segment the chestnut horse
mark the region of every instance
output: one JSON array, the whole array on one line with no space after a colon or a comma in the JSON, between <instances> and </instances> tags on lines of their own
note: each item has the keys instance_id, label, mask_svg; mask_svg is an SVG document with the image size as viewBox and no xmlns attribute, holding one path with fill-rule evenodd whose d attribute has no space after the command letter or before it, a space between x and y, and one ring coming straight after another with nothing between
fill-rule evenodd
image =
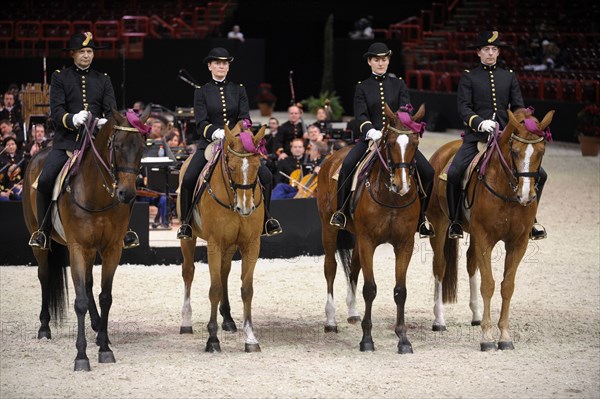
<instances>
[{"instance_id":1,"label":"chestnut horse","mask_svg":"<svg viewBox=\"0 0 600 399\"><path fill-rule=\"evenodd\" d=\"M331 216L337 208L337 182L333 178L351 147L347 147L334 152L323 164L319 173L319 186L317 201L322 227L322 240L325 253L324 272L327 283L326 319L325 332L337 332L333 292L333 286L336 273L336 250L341 259L348 282L347 302L348 306L348 322L354 324L360 320L356 306L356 285L361 268L364 276L363 296L365 303L365 313L362 322L363 337L360 343L360 351L371 351L375 349L371 333L372 325L371 317L372 305L377 293L373 270L373 256L377 246L385 242L393 245L395 253L395 277L394 300L397 306L397 315L395 331L399 339L398 353L412 353L412 346L407 336L407 329L404 318L404 308L407 295L406 284L406 274L413 250L415 229L418 223L420 204L414 156L425 124L414 122L421 120L425 112L424 104L412 118L407 114L395 114L385 105L386 124L382 130L383 136L375 149L374 162L363 178L362 185L358 186L354 195L354 213L347 223L346 230L338 230L330 224ZM352 241L356 242L351 252Z\"/></svg>"},{"instance_id":2,"label":"chestnut horse","mask_svg":"<svg viewBox=\"0 0 600 399\"><path fill-rule=\"evenodd\" d=\"M470 235L470 241L467 253L467 268L470 281L470 306L473 314L472 325L481 325L482 330L481 351L496 349L496 344L492 332L490 304L495 287L491 259L495 244L503 240L505 248L504 278L501 285L502 305L499 322L500 336L498 340L498 349L514 349L509 330L509 308L514 286L517 269L527 249L529 233L534 222L538 204L536 186L546 141L552 139L548 129L555 111L548 112L540 123L532 114L530 109L513 112L509 111L509 121L503 132L490 136L485 156L480 161L469 178L465 192L465 200L461 202L462 213L461 224ZM430 240L433 251L433 272L436 283L434 295L434 314L433 331L442 331L446 330L442 303L456 302L458 250L459 239L449 239L446 234L440 234ZM439 231L447 232L449 224L447 213L446 180L436 179L428 212L431 221ZM461 140L446 143L432 155L430 162L439 176L460 147ZM477 269L481 276L480 292L483 297L483 320L477 293Z\"/></svg>"},{"instance_id":3,"label":"chestnut horse","mask_svg":"<svg viewBox=\"0 0 600 399\"><path fill-rule=\"evenodd\" d=\"M264 216L264 203L258 175L261 159L260 147L267 127L263 126L254 137L251 132L243 132L236 134L240 129L239 123L231 132L225 125L225 138L220 156L204 191L193 211L193 239L180 241L183 257L182 274L184 282L184 301L182 309L182 322L179 333L192 333L191 287L195 272L194 255L197 237L206 240L210 278L209 298L211 303L210 319L207 326L209 335L205 349L208 352L221 352L218 336L217 311L218 305L223 319L223 330L233 332L238 330L231 316L228 295L228 278L234 253L239 249L242 260L241 278L242 282L241 292L243 303L243 328L246 352L260 352L260 346L253 332L251 306L253 295L253 274L260 250L260 238ZM189 158L182 166L180 174L180 184L189 163Z\"/></svg>"},{"instance_id":4,"label":"chestnut horse","mask_svg":"<svg viewBox=\"0 0 600 399\"><path fill-rule=\"evenodd\" d=\"M93 140L91 132L96 124L91 117L89 126L85 126L82 146L84 150L79 153L80 164L76 173L69 176L61 192L51 208L54 227L52 238L58 245L50 251L33 248L33 252L38 264L38 275L42 292L42 305L39 318L41 323L37 338L52 338L49 323L52 315L57 319L62 319L66 292L66 282L64 278L64 269L58 265L55 252L64 244L68 248L72 279L76 295L74 306L78 324L76 346L75 371L90 370L90 363L86 354L85 315L89 311L92 329L97 332L96 343L99 347L99 363L114 363L115 359L111 349L107 329L109 312L112 302L112 288L113 278L121 257L124 236L128 228L132 205L136 195L136 178L139 172L141 158L145 148L145 137L114 109L112 115ZM38 229L36 201L36 191L33 184L41 172L50 148L35 155L28 166L24 180L23 199L24 218L30 233ZM93 297L93 277L92 272L97 251L102 259L101 292L99 296L100 315ZM138 123L144 123L136 116L128 116Z\"/></svg>"}]
</instances>

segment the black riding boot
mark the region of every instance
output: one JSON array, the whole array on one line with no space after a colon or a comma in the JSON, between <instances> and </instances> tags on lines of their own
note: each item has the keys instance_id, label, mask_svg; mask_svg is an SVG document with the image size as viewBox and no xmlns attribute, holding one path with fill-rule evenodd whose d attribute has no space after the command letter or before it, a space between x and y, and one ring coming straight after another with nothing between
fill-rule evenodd
<instances>
[{"instance_id":1,"label":"black riding boot","mask_svg":"<svg viewBox=\"0 0 600 399\"><path fill-rule=\"evenodd\" d=\"M463 228L457 221L458 205L461 193L460 194L460 189L455 187L454 184L447 182L446 192L447 196L449 217L450 221L450 225L448 231L448 237L451 239L463 238Z\"/></svg>"},{"instance_id":2,"label":"black riding boot","mask_svg":"<svg viewBox=\"0 0 600 399\"><path fill-rule=\"evenodd\" d=\"M51 196L38 192L36 200L38 223L39 229L31 235L29 242L30 246L46 250L50 250L52 226L52 218L50 212L51 200Z\"/></svg>"},{"instance_id":3,"label":"black riding boot","mask_svg":"<svg viewBox=\"0 0 600 399\"><path fill-rule=\"evenodd\" d=\"M431 238L435 237L435 231L433 226L428 220L426 216L426 211L429 203L430 195L425 194L420 197L421 203L419 222L417 228L418 233L420 238Z\"/></svg>"},{"instance_id":4,"label":"black riding boot","mask_svg":"<svg viewBox=\"0 0 600 399\"><path fill-rule=\"evenodd\" d=\"M331 225L339 229L345 229L346 223L346 217L345 212L347 205L346 184L344 184L345 178L340 170L338 177L338 183L337 200L338 210L331 215L330 224Z\"/></svg>"},{"instance_id":5,"label":"black riding boot","mask_svg":"<svg viewBox=\"0 0 600 399\"><path fill-rule=\"evenodd\" d=\"M272 185L268 184L263 187L264 204L265 209L264 212L264 220L263 231L261 235L270 236L282 233L282 228L278 220L274 218L270 215L270 208L272 189Z\"/></svg>"},{"instance_id":6,"label":"black riding boot","mask_svg":"<svg viewBox=\"0 0 600 399\"><path fill-rule=\"evenodd\" d=\"M530 233L530 239L532 240L536 240L543 239L547 238L547 233L543 225L542 225L537 221L537 217L536 217ZM543 183L540 185L538 185L538 194L537 192L538 200L537 198L538 204L538 208L541 198L541 196L543 188Z\"/></svg>"},{"instance_id":7,"label":"black riding boot","mask_svg":"<svg viewBox=\"0 0 600 399\"><path fill-rule=\"evenodd\" d=\"M192 213L191 210L191 205L193 197L193 192L182 186L180 190L179 198L180 202L180 213L179 217L181 222L181 225L177 233L177 239L189 240L192 239L192 228L190 222Z\"/></svg>"}]
</instances>

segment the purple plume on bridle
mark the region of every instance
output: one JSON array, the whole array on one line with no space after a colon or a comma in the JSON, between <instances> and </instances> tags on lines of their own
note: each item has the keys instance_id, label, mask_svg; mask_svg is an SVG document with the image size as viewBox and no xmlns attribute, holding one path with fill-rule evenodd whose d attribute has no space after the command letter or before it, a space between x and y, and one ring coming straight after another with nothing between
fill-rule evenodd
<instances>
[{"instance_id":1,"label":"purple plume on bridle","mask_svg":"<svg viewBox=\"0 0 600 399\"><path fill-rule=\"evenodd\" d=\"M538 129L537 124L537 123L534 119L530 118L525 118L523 123L527 131L542 137L549 142L552 142L552 135L550 131L549 127L545 130L543 131Z\"/></svg>"},{"instance_id":2,"label":"purple plume on bridle","mask_svg":"<svg viewBox=\"0 0 600 399\"><path fill-rule=\"evenodd\" d=\"M420 137L422 137L426 126L426 122L416 122L411 119L411 115L407 112L402 112L400 111L396 113L398 117L404 126L408 128L415 133L418 133ZM412 111L412 106L408 104L406 108L408 109L408 105Z\"/></svg>"},{"instance_id":3,"label":"purple plume on bridle","mask_svg":"<svg viewBox=\"0 0 600 399\"><path fill-rule=\"evenodd\" d=\"M242 129L244 130L248 130L252 126L252 122L248 119L247 118L242 120Z\"/></svg>"},{"instance_id":4,"label":"purple plume on bridle","mask_svg":"<svg viewBox=\"0 0 600 399\"><path fill-rule=\"evenodd\" d=\"M126 112L126 117L130 125L135 128L142 134L144 135L148 134L151 130L151 126L149 126L143 123L140 119L138 115L134 110L130 109Z\"/></svg>"},{"instance_id":5,"label":"purple plume on bridle","mask_svg":"<svg viewBox=\"0 0 600 399\"><path fill-rule=\"evenodd\" d=\"M239 135L244 148L248 152L258 154L266 154L266 145L265 147L266 140L262 139L257 146L254 145L252 132L241 132Z\"/></svg>"}]
</instances>

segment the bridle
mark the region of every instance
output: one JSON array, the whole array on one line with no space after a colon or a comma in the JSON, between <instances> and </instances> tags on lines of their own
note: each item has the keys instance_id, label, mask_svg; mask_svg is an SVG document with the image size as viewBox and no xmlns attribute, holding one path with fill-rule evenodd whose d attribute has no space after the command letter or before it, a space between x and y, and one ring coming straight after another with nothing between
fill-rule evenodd
<instances>
[{"instance_id":1,"label":"bridle","mask_svg":"<svg viewBox=\"0 0 600 399\"><path fill-rule=\"evenodd\" d=\"M388 135L389 131L393 132L400 135L409 135L418 134L420 133L410 130L401 130L394 127L387 123L383 130L385 139L375 148L375 150L382 165L389 174L389 182L387 185L389 193L400 195L392 189L395 173L395 171L399 169L408 169L408 175L414 179L416 170L416 160L414 159L410 162L403 162L393 163L391 153L388 143ZM378 199L376 197L372 190L370 179L370 173L367 172L365 183L366 188L374 202L383 207L399 209L408 207L414 203L418 196L417 190L415 190L415 196L409 201L400 205L384 203ZM386 156L384 157L381 153L380 147L386 148Z\"/></svg>"},{"instance_id":2,"label":"bridle","mask_svg":"<svg viewBox=\"0 0 600 399\"><path fill-rule=\"evenodd\" d=\"M230 154L235 157L242 158L247 158L255 156L260 156L260 152L246 152L242 153L235 150L230 146L227 146L226 153L222 155L221 163L223 183L230 190L226 190L228 204L220 200L213 191L209 181L206 182L207 187L207 191L216 202L223 207L228 209L234 212L239 213L236 209L235 204L237 203L238 197L237 190L252 190L252 199L255 196L256 188L259 184L258 173L253 182L246 184L242 184L235 182L228 167ZM262 200L262 190L258 190L261 192L261 197L258 201L258 205ZM219 146L223 146L220 142Z\"/></svg>"},{"instance_id":3,"label":"bridle","mask_svg":"<svg viewBox=\"0 0 600 399\"><path fill-rule=\"evenodd\" d=\"M74 169L76 172L88 146L92 151L94 156L95 164L101 175L103 180L102 186L112 199L115 197L116 191L119 183L118 172L138 176L139 170L132 167L124 166L118 166L116 163L116 156L114 142L116 131L121 131L145 135L148 132L142 127L134 127L115 125L111 128L113 129L108 139L108 166L95 144L93 133L97 123L97 119L89 118L90 122L83 125L84 135L82 146ZM94 213L106 211L120 204L119 200L117 199L106 206L98 209L91 209L79 203L73 195L73 202L80 208L88 212ZM67 192L71 193L72 189L69 183L66 188ZM101 173L101 169L107 172L109 179L107 179L105 174Z\"/></svg>"},{"instance_id":4,"label":"bridle","mask_svg":"<svg viewBox=\"0 0 600 399\"><path fill-rule=\"evenodd\" d=\"M514 157L513 145L515 141L529 145L535 145L541 143L545 140L551 141L552 137L548 128L544 131L540 131L535 124L534 120L528 117L524 121L525 129L529 132L539 136L534 139L528 139L521 137L513 131L508 141L508 149L510 164L506 160L498 142L499 139L503 133L499 133L498 124L496 127L496 132L490 136L490 141L487 148L491 150L484 160L481 167L478 170L478 178L491 193L507 202L519 202L516 198L508 197L500 194L490 186L485 177L487 166L493 152L496 152L501 162L501 168L507 178L507 182L511 189L515 194L518 190L518 181L520 177L531 178L535 178L535 187L536 191L539 178L539 167L536 171L530 172L522 172L517 169Z\"/></svg>"}]
</instances>

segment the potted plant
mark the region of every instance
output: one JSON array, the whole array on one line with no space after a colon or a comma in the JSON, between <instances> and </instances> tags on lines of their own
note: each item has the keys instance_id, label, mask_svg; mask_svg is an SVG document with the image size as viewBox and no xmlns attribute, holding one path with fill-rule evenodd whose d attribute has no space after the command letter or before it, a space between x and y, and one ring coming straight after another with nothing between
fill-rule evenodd
<instances>
[{"instance_id":1,"label":"potted plant","mask_svg":"<svg viewBox=\"0 0 600 399\"><path fill-rule=\"evenodd\" d=\"M303 106L307 108L310 113L315 113L319 107L323 107L327 104L329 104L332 121L336 121L340 120L344 112L344 110L341 104L339 96L333 90L332 92L326 91L322 91L317 98L312 96L302 101Z\"/></svg>"},{"instance_id":2,"label":"potted plant","mask_svg":"<svg viewBox=\"0 0 600 399\"><path fill-rule=\"evenodd\" d=\"M259 84L258 91L256 98L259 108L261 116L269 116L272 114L277 98L273 93L271 84L263 82Z\"/></svg>"},{"instance_id":3,"label":"potted plant","mask_svg":"<svg viewBox=\"0 0 600 399\"><path fill-rule=\"evenodd\" d=\"M576 134L580 143L582 155L587 156L597 156L600 145L600 105L596 104L587 104L577 115L577 130Z\"/></svg>"}]
</instances>

